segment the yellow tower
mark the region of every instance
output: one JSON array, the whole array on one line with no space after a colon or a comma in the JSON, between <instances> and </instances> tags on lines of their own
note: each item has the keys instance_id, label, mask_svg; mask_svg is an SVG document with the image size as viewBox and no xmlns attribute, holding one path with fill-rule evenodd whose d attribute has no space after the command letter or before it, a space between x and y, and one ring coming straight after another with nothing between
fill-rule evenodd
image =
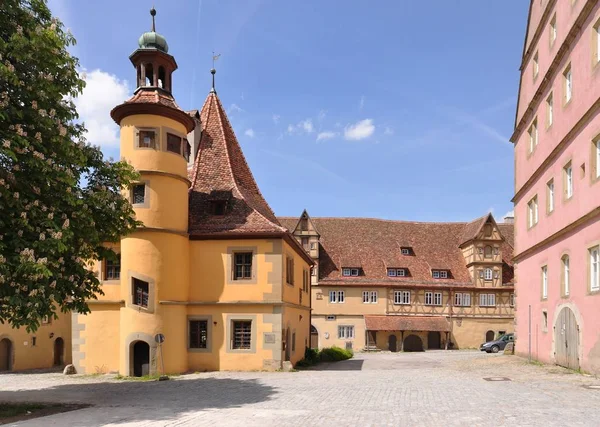
<instances>
[{"instance_id":1,"label":"yellow tower","mask_svg":"<svg viewBox=\"0 0 600 427\"><path fill-rule=\"evenodd\" d=\"M162 372L162 359L166 372L184 372L187 368L187 354L180 350L186 348L186 317L186 305L168 303L188 300L189 278L188 191L190 183L187 177L187 166L190 148L186 136L195 126L194 120L178 107L172 95L172 73L178 68L174 57L168 54L168 46L164 37L156 32L154 18L157 12L152 8L152 31L142 34L139 40L139 48L129 57L137 72L137 87L132 98L112 110L111 116L120 125L120 146L122 159L130 162L140 174L140 180L128 190L138 220L143 221L143 227L121 240L121 262L120 297L124 304L120 309L119 372L124 375L136 376ZM166 339L161 349L155 341L156 334L163 334Z\"/></svg>"}]
</instances>

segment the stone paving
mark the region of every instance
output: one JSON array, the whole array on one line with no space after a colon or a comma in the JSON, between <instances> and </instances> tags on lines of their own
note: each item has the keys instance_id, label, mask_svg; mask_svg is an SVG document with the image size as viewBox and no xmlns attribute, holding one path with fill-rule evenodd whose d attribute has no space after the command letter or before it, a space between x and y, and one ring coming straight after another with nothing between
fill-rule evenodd
<instances>
[{"instance_id":1,"label":"stone paving","mask_svg":"<svg viewBox=\"0 0 600 427\"><path fill-rule=\"evenodd\" d=\"M91 403L94 407L13 424L20 426L262 426L477 426L600 426L600 390L586 389L585 385L600 385L600 379L582 375L557 367L544 367L528 364L518 357L462 351L431 351L426 353L395 353L359 354L352 360L322 366L314 370L288 373L238 372L222 372L187 375L165 382L137 382L117 380L109 376L96 377L76 376L66 377L56 373L0 375L0 401L33 401ZM508 377L512 381L485 381L490 377Z\"/></svg>"}]
</instances>

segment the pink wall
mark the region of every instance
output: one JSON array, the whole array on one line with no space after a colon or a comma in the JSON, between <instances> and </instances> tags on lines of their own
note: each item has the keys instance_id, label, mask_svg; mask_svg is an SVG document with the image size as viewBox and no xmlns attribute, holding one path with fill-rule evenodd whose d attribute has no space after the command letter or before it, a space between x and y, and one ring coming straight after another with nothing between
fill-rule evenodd
<instances>
[{"instance_id":1,"label":"pink wall","mask_svg":"<svg viewBox=\"0 0 600 427\"><path fill-rule=\"evenodd\" d=\"M564 304L570 304L578 319L581 336L580 360L583 369L600 372L600 298L598 294L588 295L588 247L600 241L600 219L597 217L581 227L518 261L516 273L516 331L517 335L516 352L526 355L528 348L528 306L532 305L532 350L534 357L547 362L553 361L553 329L555 317ZM524 128L515 145L515 192L519 191L527 181L600 96L600 64L593 60L593 27L600 17L600 4L596 4L570 48L551 78L552 83L545 89L533 115ZM592 181L591 154L591 141L600 134L600 111L596 111L587 121L582 129L569 140L557 157L525 193L515 203L515 252L519 254L577 220L600 205L600 181ZM523 114L575 20L588 0L577 0L572 7L571 2L558 0L547 21L542 23L544 30L533 51L538 50L540 71L537 79L533 80L531 59L524 69L519 100L519 114ZM567 299L560 296L561 256L566 253L570 254L571 294ZM563 183L563 166L572 161L573 177L573 197L565 202ZM570 61L573 79L573 99L563 107L564 92L563 71ZM536 225L528 230L527 204L537 193L540 219ZM537 115L538 125L538 144L533 154L529 155L529 136L526 130ZM549 282L548 299L541 302L541 266L548 265ZM554 178L554 212L546 213L546 182ZM557 40L551 48L549 41L549 22L555 11L557 18ZM546 99L553 92L554 106L553 123L548 129ZM548 333L542 332L542 309L548 310ZM534 0L534 7L540 7L538 1ZM537 10L537 22L542 14ZM537 30L530 27L530 35Z\"/></svg>"}]
</instances>

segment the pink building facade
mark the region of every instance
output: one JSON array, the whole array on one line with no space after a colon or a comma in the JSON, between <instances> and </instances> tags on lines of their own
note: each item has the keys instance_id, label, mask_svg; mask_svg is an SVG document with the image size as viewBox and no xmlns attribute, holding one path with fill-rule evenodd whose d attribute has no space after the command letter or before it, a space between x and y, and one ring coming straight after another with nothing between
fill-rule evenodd
<instances>
[{"instance_id":1,"label":"pink building facade","mask_svg":"<svg viewBox=\"0 0 600 427\"><path fill-rule=\"evenodd\" d=\"M515 150L515 256L516 308L515 316L516 353L526 356L531 352L533 359L596 373L600 372L600 73L600 2L596 0L531 0L524 47L515 130L511 139Z\"/></svg>"}]
</instances>

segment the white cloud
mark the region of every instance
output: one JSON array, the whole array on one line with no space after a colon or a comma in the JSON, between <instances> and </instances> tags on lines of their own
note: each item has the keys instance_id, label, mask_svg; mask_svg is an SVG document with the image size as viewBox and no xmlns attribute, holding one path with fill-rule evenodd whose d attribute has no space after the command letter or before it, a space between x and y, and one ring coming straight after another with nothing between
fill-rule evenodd
<instances>
[{"instance_id":1,"label":"white cloud","mask_svg":"<svg viewBox=\"0 0 600 427\"><path fill-rule=\"evenodd\" d=\"M329 131L325 131L320 133L317 135L317 141L331 139L337 136L339 134L336 132Z\"/></svg>"},{"instance_id":2,"label":"white cloud","mask_svg":"<svg viewBox=\"0 0 600 427\"><path fill-rule=\"evenodd\" d=\"M244 112L244 110L236 104L234 102L229 108L227 114L229 115L235 112Z\"/></svg>"},{"instance_id":3,"label":"white cloud","mask_svg":"<svg viewBox=\"0 0 600 427\"><path fill-rule=\"evenodd\" d=\"M287 130L288 134L301 133L312 133L314 130L312 119L309 118L300 122L296 125L289 124L287 128Z\"/></svg>"},{"instance_id":4,"label":"white cloud","mask_svg":"<svg viewBox=\"0 0 600 427\"><path fill-rule=\"evenodd\" d=\"M359 108L361 111L364 107L365 101L365 96L363 95L360 100Z\"/></svg>"},{"instance_id":5,"label":"white cloud","mask_svg":"<svg viewBox=\"0 0 600 427\"><path fill-rule=\"evenodd\" d=\"M255 134L254 130L251 128L250 128L245 131L245 135L251 138L254 138Z\"/></svg>"},{"instance_id":6,"label":"white cloud","mask_svg":"<svg viewBox=\"0 0 600 427\"><path fill-rule=\"evenodd\" d=\"M107 148L119 148L119 127L110 116L110 110L130 97L130 93L127 81L118 79L115 75L97 69L90 72L82 71L81 76L86 80L86 85L79 97L74 100L81 121L85 123L87 130L86 138L88 142L105 149Z\"/></svg>"},{"instance_id":7,"label":"white cloud","mask_svg":"<svg viewBox=\"0 0 600 427\"><path fill-rule=\"evenodd\" d=\"M276 114L273 114L272 119L275 124L278 124L281 116Z\"/></svg>"},{"instance_id":8,"label":"white cloud","mask_svg":"<svg viewBox=\"0 0 600 427\"><path fill-rule=\"evenodd\" d=\"M374 133L375 129L372 119L365 119L354 124L346 127L344 130L344 138L347 140L361 140L370 137Z\"/></svg>"},{"instance_id":9,"label":"white cloud","mask_svg":"<svg viewBox=\"0 0 600 427\"><path fill-rule=\"evenodd\" d=\"M387 135L392 135L394 134L394 130L393 129L389 127L385 127L384 134Z\"/></svg>"}]
</instances>

